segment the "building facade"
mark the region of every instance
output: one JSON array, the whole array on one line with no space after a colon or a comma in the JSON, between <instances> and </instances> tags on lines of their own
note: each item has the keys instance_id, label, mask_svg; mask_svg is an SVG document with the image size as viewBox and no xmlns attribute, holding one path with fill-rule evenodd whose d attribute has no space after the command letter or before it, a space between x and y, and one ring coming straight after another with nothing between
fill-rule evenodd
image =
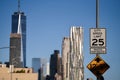
<instances>
[{"instance_id":1,"label":"building facade","mask_svg":"<svg viewBox=\"0 0 120 80\"><path fill-rule=\"evenodd\" d=\"M17 11L19 12L14 12L14 14L12 16L12 27L11 31L12 29L11 34L17 33L15 34L20 34L21 36L21 46L20 44L21 48L21 51L20 49L21 55L21 62L23 63L22 66L25 67L26 67L26 17L24 13L25 12L23 12ZM10 43L10 45L11 45L11 44ZM10 52L10 54L11 54L11 53Z\"/></svg>"},{"instance_id":2,"label":"building facade","mask_svg":"<svg viewBox=\"0 0 120 80\"><path fill-rule=\"evenodd\" d=\"M0 80L38 80L38 74L37 73L33 73L33 72L32 68L15 68L14 65L11 69L11 67L6 67L6 65L4 64L0 64Z\"/></svg>"}]
</instances>

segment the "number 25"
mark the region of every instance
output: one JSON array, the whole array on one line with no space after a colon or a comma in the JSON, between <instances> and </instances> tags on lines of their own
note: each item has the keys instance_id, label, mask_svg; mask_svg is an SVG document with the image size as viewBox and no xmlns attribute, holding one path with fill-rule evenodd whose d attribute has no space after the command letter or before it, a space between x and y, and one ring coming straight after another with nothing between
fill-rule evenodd
<instances>
[{"instance_id":1,"label":"number 25","mask_svg":"<svg viewBox=\"0 0 120 80\"><path fill-rule=\"evenodd\" d=\"M104 45L104 41L103 40L105 39L92 39L93 43L92 42L92 46L99 46L97 45L102 46Z\"/></svg>"}]
</instances>

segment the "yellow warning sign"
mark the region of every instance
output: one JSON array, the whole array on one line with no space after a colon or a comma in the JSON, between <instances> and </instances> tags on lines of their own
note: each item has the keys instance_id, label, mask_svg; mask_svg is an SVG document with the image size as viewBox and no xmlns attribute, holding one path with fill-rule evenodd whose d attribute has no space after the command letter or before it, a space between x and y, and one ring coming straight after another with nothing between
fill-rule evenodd
<instances>
[{"instance_id":1,"label":"yellow warning sign","mask_svg":"<svg viewBox=\"0 0 120 80\"><path fill-rule=\"evenodd\" d=\"M110 66L99 56L98 56L94 58L87 66L88 69L97 77L101 76L107 69L109 69Z\"/></svg>"}]
</instances>

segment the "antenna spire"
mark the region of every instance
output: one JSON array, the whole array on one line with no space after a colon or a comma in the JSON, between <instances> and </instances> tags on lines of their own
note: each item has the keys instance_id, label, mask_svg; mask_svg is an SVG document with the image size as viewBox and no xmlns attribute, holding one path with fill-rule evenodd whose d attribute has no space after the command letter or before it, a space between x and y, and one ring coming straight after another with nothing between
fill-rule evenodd
<instances>
[{"instance_id":1,"label":"antenna spire","mask_svg":"<svg viewBox=\"0 0 120 80\"><path fill-rule=\"evenodd\" d=\"M18 0L18 12L20 12L20 0Z\"/></svg>"}]
</instances>

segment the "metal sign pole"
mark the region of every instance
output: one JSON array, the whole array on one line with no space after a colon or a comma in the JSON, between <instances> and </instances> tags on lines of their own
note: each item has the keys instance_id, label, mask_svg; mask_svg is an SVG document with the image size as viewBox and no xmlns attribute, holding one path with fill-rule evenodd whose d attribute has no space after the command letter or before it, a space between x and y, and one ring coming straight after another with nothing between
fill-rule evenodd
<instances>
[{"instance_id":1,"label":"metal sign pole","mask_svg":"<svg viewBox=\"0 0 120 80\"><path fill-rule=\"evenodd\" d=\"M102 76L98 77L97 76L97 80L104 80L104 77Z\"/></svg>"},{"instance_id":2,"label":"metal sign pole","mask_svg":"<svg viewBox=\"0 0 120 80\"><path fill-rule=\"evenodd\" d=\"M96 0L96 28L100 27L99 26L99 0Z\"/></svg>"},{"instance_id":3,"label":"metal sign pole","mask_svg":"<svg viewBox=\"0 0 120 80\"><path fill-rule=\"evenodd\" d=\"M100 27L99 26L99 0L96 0L96 28ZM97 56L99 56L98 52L96 55Z\"/></svg>"},{"instance_id":4,"label":"metal sign pole","mask_svg":"<svg viewBox=\"0 0 120 80\"><path fill-rule=\"evenodd\" d=\"M100 27L99 26L99 0L96 0L96 28ZM97 80L104 80L103 76L101 74L98 78L97 76ZM97 56L99 56L98 52L96 55Z\"/></svg>"},{"instance_id":5,"label":"metal sign pole","mask_svg":"<svg viewBox=\"0 0 120 80\"><path fill-rule=\"evenodd\" d=\"M100 58L100 54L105 54L106 52L106 29L104 28L99 28L99 0L96 0L96 28L90 28L90 53L95 54L96 54L95 60L94 58L87 66L88 69L96 76L96 80L104 80L104 77L102 76L103 74L110 66L106 63L105 62L104 60Z\"/></svg>"}]
</instances>

